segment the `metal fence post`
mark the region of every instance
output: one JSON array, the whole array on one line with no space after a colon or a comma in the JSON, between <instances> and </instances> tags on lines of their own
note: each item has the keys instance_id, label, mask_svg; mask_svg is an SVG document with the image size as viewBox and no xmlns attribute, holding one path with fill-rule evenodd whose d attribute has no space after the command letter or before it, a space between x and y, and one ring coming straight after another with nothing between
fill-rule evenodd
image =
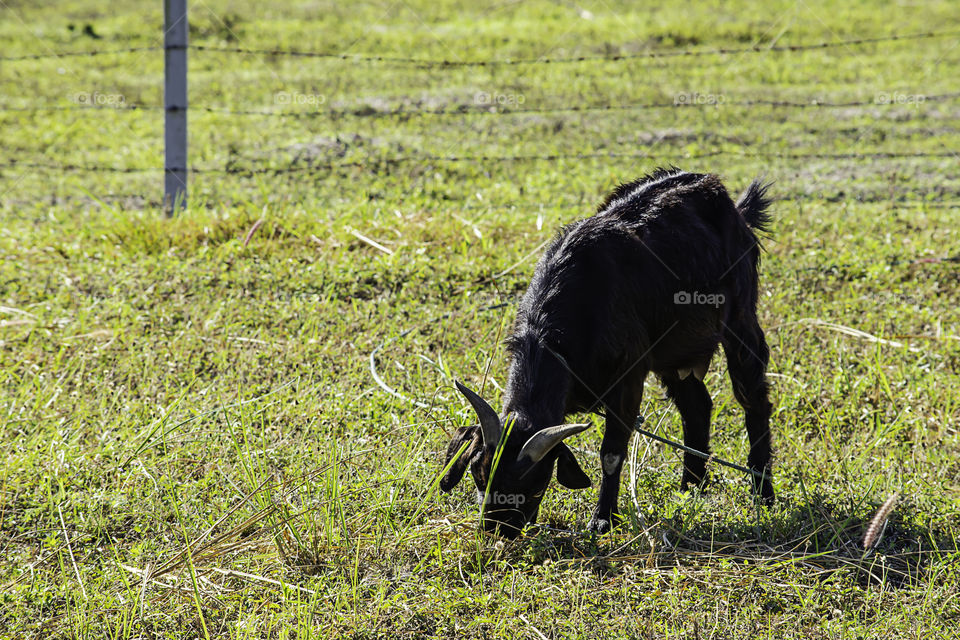
<instances>
[{"instance_id":1,"label":"metal fence post","mask_svg":"<svg viewBox=\"0 0 960 640\"><path fill-rule=\"evenodd\" d=\"M164 206L166 214L170 216L186 206L188 173L187 168L187 53L188 35L187 0L164 0L164 28L165 74L164 96L165 108L165 179Z\"/></svg>"}]
</instances>

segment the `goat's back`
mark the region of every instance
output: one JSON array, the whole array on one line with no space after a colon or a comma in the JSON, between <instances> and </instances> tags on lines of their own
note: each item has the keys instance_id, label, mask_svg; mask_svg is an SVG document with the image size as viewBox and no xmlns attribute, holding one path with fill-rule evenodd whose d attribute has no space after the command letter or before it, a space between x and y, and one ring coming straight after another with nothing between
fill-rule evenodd
<instances>
[{"instance_id":1,"label":"goat's back","mask_svg":"<svg viewBox=\"0 0 960 640\"><path fill-rule=\"evenodd\" d=\"M542 257L518 313L516 335L529 334L561 350L568 359L580 360L580 371L611 366L616 359L635 359L650 351L668 354L665 367L715 348L724 316L734 305L756 305L758 240L717 176L670 170L659 170L638 181L620 186L606 199L595 216L572 223L563 229ZM683 304L682 294L720 295L722 304ZM669 332L668 338L654 351L655 343Z\"/></svg>"}]
</instances>

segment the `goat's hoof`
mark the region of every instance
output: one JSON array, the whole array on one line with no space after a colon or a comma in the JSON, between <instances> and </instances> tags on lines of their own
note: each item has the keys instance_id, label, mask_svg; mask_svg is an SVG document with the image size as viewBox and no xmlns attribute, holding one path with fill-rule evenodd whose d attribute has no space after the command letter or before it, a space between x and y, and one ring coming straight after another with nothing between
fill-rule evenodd
<instances>
[{"instance_id":1,"label":"goat's hoof","mask_svg":"<svg viewBox=\"0 0 960 640\"><path fill-rule=\"evenodd\" d=\"M685 473L681 480L680 489L686 492L696 490L705 491L710 483L709 476L705 473L699 476Z\"/></svg>"},{"instance_id":2,"label":"goat's hoof","mask_svg":"<svg viewBox=\"0 0 960 640\"><path fill-rule=\"evenodd\" d=\"M772 506L775 501L775 494L770 477L766 477L759 481L755 481L753 487L755 499L763 506Z\"/></svg>"},{"instance_id":3,"label":"goat's hoof","mask_svg":"<svg viewBox=\"0 0 960 640\"><path fill-rule=\"evenodd\" d=\"M766 487L758 495L754 495L759 504L766 507L769 507L773 505L775 501L775 495L772 487Z\"/></svg>"},{"instance_id":4,"label":"goat's hoof","mask_svg":"<svg viewBox=\"0 0 960 640\"><path fill-rule=\"evenodd\" d=\"M600 534L600 535L608 533L621 522L622 518L617 513L602 516L595 514L591 519L587 526L588 533Z\"/></svg>"}]
</instances>

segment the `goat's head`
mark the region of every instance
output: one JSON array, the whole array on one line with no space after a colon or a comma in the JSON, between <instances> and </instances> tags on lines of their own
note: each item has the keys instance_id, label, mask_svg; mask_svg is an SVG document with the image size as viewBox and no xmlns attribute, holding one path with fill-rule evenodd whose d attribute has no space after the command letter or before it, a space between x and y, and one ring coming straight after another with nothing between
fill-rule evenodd
<instances>
[{"instance_id":1,"label":"goat's head","mask_svg":"<svg viewBox=\"0 0 960 640\"><path fill-rule=\"evenodd\" d=\"M448 493L460 481L468 465L477 487L478 500L482 503L482 525L484 530L511 538L519 534L525 524L534 522L556 461L558 482L569 488L578 489L589 487L590 481L563 440L586 429L589 425L556 425L535 432L520 419L508 420L505 426L496 411L478 395L458 381L456 385L477 413L479 424L459 428L448 447L445 461L449 468L440 483L440 488Z\"/></svg>"}]
</instances>

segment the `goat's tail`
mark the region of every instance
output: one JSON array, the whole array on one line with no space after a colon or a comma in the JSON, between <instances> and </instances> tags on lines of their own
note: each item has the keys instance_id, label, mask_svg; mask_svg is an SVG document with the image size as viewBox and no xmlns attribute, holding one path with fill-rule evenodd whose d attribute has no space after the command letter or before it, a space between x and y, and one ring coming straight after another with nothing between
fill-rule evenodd
<instances>
[{"instance_id":1,"label":"goat's tail","mask_svg":"<svg viewBox=\"0 0 960 640\"><path fill-rule=\"evenodd\" d=\"M772 219L768 209L773 199L767 196L767 191L771 184L764 184L757 178L748 187L738 200L736 206L750 227L761 232L768 232Z\"/></svg>"}]
</instances>

